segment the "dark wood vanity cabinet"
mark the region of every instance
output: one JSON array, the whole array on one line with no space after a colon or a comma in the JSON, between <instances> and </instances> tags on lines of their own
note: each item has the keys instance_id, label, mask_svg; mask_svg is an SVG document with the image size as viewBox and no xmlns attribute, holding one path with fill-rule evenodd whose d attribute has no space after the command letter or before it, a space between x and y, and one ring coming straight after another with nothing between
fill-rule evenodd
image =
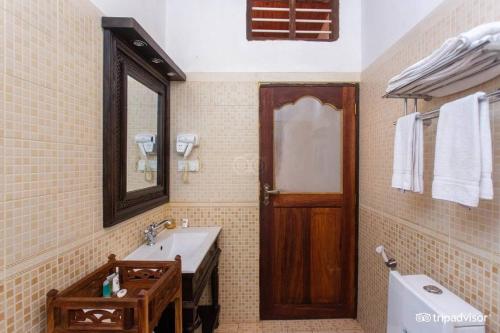
<instances>
[{"instance_id":1,"label":"dark wood vanity cabinet","mask_svg":"<svg viewBox=\"0 0 500 333\"><path fill-rule=\"evenodd\" d=\"M182 273L182 280L183 316L183 332L188 333L194 332L201 325L203 333L213 333L219 324L219 317L220 309L218 293L219 289L218 267L221 250L218 245L218 239L212 245L205 256L195 273ZM158 332L174 332L173 322L174 314L173 307L166 310L158 327ZM211 304L207 305L199 305L204 291L210 284Z\"/></svg>"},{"instance_id":2,"label":"dark wood vanity cabinet","mask_svg":"<svg viewBox=\"0 0 500 333\"><path fill-rule=\"evenodd\" d=\"M194 274L182 274L183 304L183 314L184 332L193 332L201 323L203 328L203 333L209 333L214 331L218 326L220 307L218 300L218 290L219 286L218 275L218 269L219 259L221 251L216 240L207 253L202 262ZM210 282L211 305L199 305L200 300L204 291Z\"/></svg>"}]
</instances>

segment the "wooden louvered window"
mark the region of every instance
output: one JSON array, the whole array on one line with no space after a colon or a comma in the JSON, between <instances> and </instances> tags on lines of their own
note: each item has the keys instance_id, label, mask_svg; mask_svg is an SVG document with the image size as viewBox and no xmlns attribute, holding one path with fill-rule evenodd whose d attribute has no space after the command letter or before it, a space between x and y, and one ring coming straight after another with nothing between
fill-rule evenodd
<instances>
[{"instance_id":1,"label":"wooden louvered window","mask_svg":"<svg viewBox=\"0 0 500 333\"><path fill-rule=\"evenodd\" d=\"M333 41L338 40L339 26L339 6L338 0L247 0L247 40L273 40L277 39L290 40Z\"/></svg>"}]
</instances>

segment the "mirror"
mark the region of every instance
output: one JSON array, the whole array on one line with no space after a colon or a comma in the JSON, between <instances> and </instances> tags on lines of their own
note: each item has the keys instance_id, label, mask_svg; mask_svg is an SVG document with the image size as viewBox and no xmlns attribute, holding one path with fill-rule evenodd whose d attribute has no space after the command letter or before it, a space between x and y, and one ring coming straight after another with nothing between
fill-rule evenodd
<instances>
[{"instance_id":1,"label":"mirror","mask_svg":"<svg viewBox=\"0 0 500 333\"><path fill-rule=\"evenodd\" d=\"M158 94L141 83L129 75L127 78L127 154L126 191L129 192L143 189L157 185L157 146L158 98Z\"/></svg>"},{"instance_id":2,"label":"mirror","mask_svg":"<svg viewBox=\"0 0 500 333\"><path fill-rule=\"evenodd\" d=\"M136 49L110 31L105 30L104 72L103 161L103 195L104 227L110 227L153 208L168 202L169 154L169 82L167 72L160 70L149 56L139 54Z\"/></svg>"}]
</instances>

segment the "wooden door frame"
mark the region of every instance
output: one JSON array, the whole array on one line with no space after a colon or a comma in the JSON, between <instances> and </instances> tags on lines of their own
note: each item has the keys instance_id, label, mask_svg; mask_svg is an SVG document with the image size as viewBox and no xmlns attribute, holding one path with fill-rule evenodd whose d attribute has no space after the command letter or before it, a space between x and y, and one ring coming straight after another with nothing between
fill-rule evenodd
<instances>
[{"instance_id":1,"label":"wooden door frame","mask_svg":"<svg viewBox=\"0 0 500 333\"><path fill-rule=\"evenodd\" d=\"M260 195L259 200L259 271L259 314L261 320L266 320L281 319L266 315L262 300L265 291L263 285L268 281L264 281L264 274L262 274L264 264L268 262L268 258L263 258L264 248L264 243L269 240L263 238L268 236L265 227L262 222L263 221L264 207L262 201L262 178L265 167L261 157L261 153L269 143L274 141L272 137L264 137L262 129L263 127L262 121L264 112L261 93L263 88L295 87L299 88L316 87L336 87L340 88L347 87L353 87L355 90L354 96L355 128L355 134L354 138L355 142L355 158L354 185L355 189L354 210L355 210L354 217L354 278L354 303L351 310L345 317L352 318L357 318L358 274L358 255L359 211L359 119L360 115L359 111L359 83L261 83L259 86L259 180L259 191ZM296 319L308 319L300 316ZM319 316L325 318L330 318L330 316Z\"/></svg>"}]
</instances>

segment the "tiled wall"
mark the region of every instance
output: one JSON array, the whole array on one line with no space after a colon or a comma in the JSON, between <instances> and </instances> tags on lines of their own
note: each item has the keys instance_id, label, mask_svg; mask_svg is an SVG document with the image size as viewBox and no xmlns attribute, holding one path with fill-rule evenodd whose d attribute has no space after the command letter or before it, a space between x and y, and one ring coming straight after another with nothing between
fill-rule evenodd
<instances>
[{"instance_id":1,"label":"tiled wall","mask_svg":"<svg viewBox=\"0 0 500 333\"><path fill-rule=\"evenodd\" d=\"M257 203L258 196L258 82L241 82L189 81L185 83L172 82L171 93L171 126L172 138L181 133L189 133L194 132L200 136L200 148L195 148L190 156L191 159L199 158L201 162L201 172L189 174L189 184L184 184L181 179L181 173L177 171L177 161L183 157L175 153L174 139L171 143L172 156L171 161L171 202L190 202Z\"/></svg>"},{"instance_id":2,"label":"tiled wall","mask_svg":"<svg viewBox=\"0 0 500 333\"><path fill-rule=\"evenodd\" d=\"M171 175L171 202L167 212L177 220L184 217L189 218L191 226L207 226L218 225L223 227L220 244L222 250L220 266L220 286L221 320L225 322L258 321L258 297L258 151L258 86L257 82L221 81L217 82L213 81L190 81L183 83L173 83L171 90L171 138L180 133L197 133L200 137L200 146L194 149L190 159L200 158L201 170L197 173L190 173L188 183L182 183L181 172L176 171L177 161L183 157L175 153L174 140L172 138Z\"/></svg>"},{"instance_id":3,"label":"tiled wall","mask_svg":"<svg viewBox=\"0 0 500 333\"><path fill-rule=\"evenodd\" d=\"M499 295L500 237L500 104L495 104L492 108L494 159L494 175L495 199L491 201L481 201L480 207L471 210L455 204L431 199L431 186L437 121L425 129L425 193L421 195L399 192L391 188L394 127L392 122L403 114L402 101L382 99L388 79L409 65L429 54L447 38L482 23L500 19L500 2L493 0L448 0L396 44L362 74L360 110L360 205L359 268L359 294L358 313L359 319L366 332L377 333L385 332L388 271L374 251L375 245L384 244L391 255L397 258L400 272L407 274L427 274L485 313L489 315L489 332L500 332L500 299ZM433 110L447 101L477 90L491 91L500 87L500 79L464 93L419 104L419 111Z\"/></svg>"},{"instance_id":4,"label":"tiled wall","mask_svg":"<svg viewBox=\"0 0 500 333\"><path fill-rule=\"evenodd\" d=\"M59 0L27 1L0 0L0 332L43 332L45 324L45 294L52 288L62 289L106 261L106 256L112 252L122 257L142 242L140 231L148 224L165 216L165 207L160 207L116 227L104 230L102 224L102 33L100 26L100 14L89 2L81 0Z\"/></svg>"},{"instance_id":5,"label":"tiled wall","mask_svg":"<svg viewBox=\"0 0 500 333\"><path fill-rule=\"evenodd\" d=\"M191 157L201 159L201 172L189 174L189 184L182 183L180 174L175 171L179 156L172 152L171 167L171 204L153 210L110 229L102 229L102 140L102 36L99 12L84 0L47 0L28 3L11 0L0 0L0 172L0 303L0 332L43 332L45 293L52 288L62 289L103 262L110 252L122 257L142 242L140 231L144 226L167 216L188 217L193 225L222 225L222 253L220 270L222 322L258 321L258 83L260 76L238 80L237 74L219 75L211 80L208 74L172 86L172 138L181 131L200 134L201 142ZM399 260L402 273L422 272L430 275L491 316L490 332L499 332L500 195L492 202L482 202L481 207L470 211L455 205L430 200L429 193L435 125L426 129L426 195L399 194L389 188L392 153L393 122L401 113L401 103L381 99L387 78L428 53L448 36L484 21L498 19L499 5L495 0L472 1L450 0L447 7L436 12L364 73L361 91L361 191L359 317L367 332L384 332L385 311L379 300L386 300L387 272L373 252L374 245L383 243ZM266 77L279 81L352 81L353 75L331 77L320 74L305 76L287 73ZM500 113L496 111L494 139L497 148ZM429 110L445 100L422 104L422 110ZM500 194L499 175L495 172L495 190ZM493 90L499 82L485 85L484 90Z\"/></svg>"},{"instance_id":6,"label":"tiled wall","mask_svg":"<svg viewBox=\"0 0 500 333\"><path fill-rule=\"evenodd\" d=\"M64 0L24 1L0 0L0 312L0 332L43 332L45 323L45 294L52 288L63 289L104 262L108 254L114 253L121 259L142 242L141 230L147 225L168 216L189 218L192 226L219 225L223 227L220 243L222 250L220 269L220 300L222 307L221 318L223 322L258 322L258 81L356 81L360 75L355 73L324 73L208 74L188 74L190 82L172 84L171 93L171 204L157 208L110 229L102 228L102 45L101 14L87 0ZM195 149L191 157L201 159L201 172L189 174L189 183L185 184L176 170L177 161L182 157L175 153L173 137L180 132L193 132L201 135L200 147Z\"/></svg>"},{"instance_id":7,"label":"tiled wall","mask_svg":"<svg viewBox=\"0 0 500 333\"><path fill-rule=\"evenodd\" d=\"M222 251L219 271L220 283L221 322L228 323L255 322L259 320L259 208L258 197L259 193L258 172L258 99L259 81L332 81L339 80L352 81L355 76L347 74L304 74L290 73L270 74L204 73L192 74L188 73L188 81L184 83L172 83L171 92L171 188L171 201L167 209L167 214L177 219L188 217L192 226L223 226L220 242ZM176 171L177 161L183 158L175 153L174 138L178 133L197 133L200 137L200 146L194 149L190 159L200 158L201 170L197 173L190 173L188 184L182 182L181 173Z\"/></svg>"}]
</instances>

